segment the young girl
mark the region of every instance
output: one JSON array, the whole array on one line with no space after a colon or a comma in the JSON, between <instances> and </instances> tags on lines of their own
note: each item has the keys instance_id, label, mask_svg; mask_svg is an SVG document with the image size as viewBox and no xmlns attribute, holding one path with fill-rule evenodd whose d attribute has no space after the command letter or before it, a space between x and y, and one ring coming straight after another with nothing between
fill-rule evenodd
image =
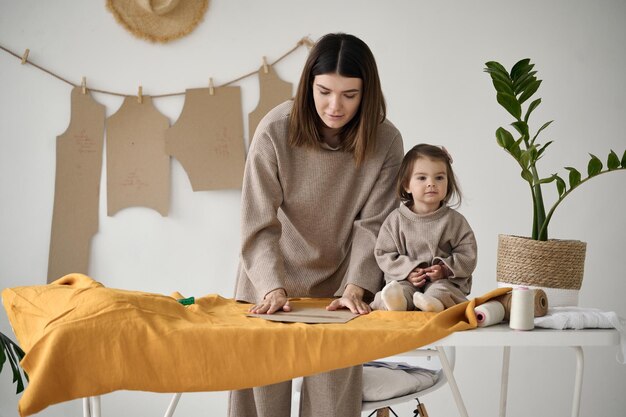
<instances>
[{"instance_id":1,"label":"young girl","mask_svg":"<svg viewBox=\"0 0 626 417\"><path fill-rule=\"evenodd\" d=\"M403 204L388 216L380 229L375 249L376 260L384 275L386 286L377 294L371 305L372 309L403 311L417 309L424 311L438 312L466 300L471 289L472 275L477 259L477 247L473 231L464 217L448 205L453 199L456 206L461 203L461 195L451 165L452 159L444 148L426 144L421 144L414 147L405 155L399 171L397 192Z\"/></svg>"}]
</instances>

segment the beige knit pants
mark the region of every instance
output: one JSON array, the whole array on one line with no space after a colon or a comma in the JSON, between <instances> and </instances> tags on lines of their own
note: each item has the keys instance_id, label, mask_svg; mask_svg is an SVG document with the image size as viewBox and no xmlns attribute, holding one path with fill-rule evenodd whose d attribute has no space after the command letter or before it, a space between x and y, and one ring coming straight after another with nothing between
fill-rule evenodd
<instances>
[{"instance_id":1,"label":"beige knit pants","mask_svg":"<svg viewBox=\"0 0 626 417\"><path fill-rule=\"evenodd\" d=\"M411 311L416 309L413 303L413 294L418 291L421 291L425 294L440 300L446 309L460 303L467 301L465 294L453 283L446 279L442 279L425 285L422 289L415 288L409 281L405 280L399 281L404 295L407 301L407 310ZM374 301L370 305L373 310L388 310L381 298L382 291L378 291L375 295Z\"/></svg>"},{"instance_id":2,"label":"beige knit pants","mask_svg":"<svg viewBox=\"0 0 626 417\"><path fill-rule=\"evenodd\" d=\"M300 401L300 417L361 417L362 387L362 365L349 368L346 368L304 377ZM234 391L230 392L228 417L289 417L291 412L291 401L292 381L287 381L266 386Z\"/></svg>"}]
</instances>

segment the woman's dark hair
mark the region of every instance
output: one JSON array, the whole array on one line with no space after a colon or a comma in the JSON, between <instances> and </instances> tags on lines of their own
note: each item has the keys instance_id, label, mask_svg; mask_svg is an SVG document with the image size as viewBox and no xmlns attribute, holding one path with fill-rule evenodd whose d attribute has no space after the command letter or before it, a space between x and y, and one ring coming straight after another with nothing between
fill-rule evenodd
<instances>
[{"instance_id":1,"label":"woman's dark hair","mask_svg":"<svg viewBox=\"0 0 626 417\"><path fill-rule=\"evenodd\" d=\"M446 196L443 201L447 205L458 206L461 204L462 198L461 192L453 170L451 165L452 160L445 148L440 147L428 144L420 144L415 146L406 153L401 164L398 175L397 188L397 195L404 204L411 208L414 202L413 197L407 190L412 174L414 162L421 158L427 158L433 160L445 162L448 182L447 185Z\"/></svg>"},{"instance_id":2,"label":"woman's dark hair","mask_svg":"<svg viewBox=\"0 0 626 417\"><path fill-rule=\"evenodd\" d=\"M353 153L357 166L362 163L375 146L378 125L386 119L386 106L374 57L368 46L360 39L352 35L341 33L332 33L324 36L311 49L303 70L299 83L290 117L289 134L289 143L293 146L318 146L321 141L320 132L323 123L317 114L313 96L313 83L315 76L325 74L337 74L344 77L361 78L363 87L362 97L357 114L340 130L341 149Z\"/></svg>"}]
</instances>

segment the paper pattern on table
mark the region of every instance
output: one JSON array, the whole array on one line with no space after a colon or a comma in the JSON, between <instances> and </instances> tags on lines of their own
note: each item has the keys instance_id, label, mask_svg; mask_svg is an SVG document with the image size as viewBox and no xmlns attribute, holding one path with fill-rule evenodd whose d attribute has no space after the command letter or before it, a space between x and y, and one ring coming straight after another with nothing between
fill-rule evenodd
<instances>
[{"instance_id":1,"label":"paper pattern on table","mask_svg":"<svg viewBox=\"0 0 626 417\"><path fill-rule=\"evenodd\" d=\"M329 311L323 308L295 308L290 312L278 312L271 314L247 314L248 317L262 318L266 320L282 322L305 323L313 324L318 323L346 323L359 315L355 314L348 310L343 310Z\"/></svg>"}]
</instances>

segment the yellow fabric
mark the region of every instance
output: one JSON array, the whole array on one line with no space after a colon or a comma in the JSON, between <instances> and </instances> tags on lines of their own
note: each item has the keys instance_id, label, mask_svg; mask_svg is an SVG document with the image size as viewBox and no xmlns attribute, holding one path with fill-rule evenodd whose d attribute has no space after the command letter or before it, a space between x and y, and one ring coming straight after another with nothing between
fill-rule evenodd
<instances>
[{"instance_id":1,"label":"yellow fabric","mask_svg":"<svg viewBox=\"0 0 626 417\"><path fill-rule=\"evenodd\" d=\"M21 364L31 379L19 402L19 412L22 417L38 412L49 405L78 398L104 394L117 390L137 390L157 392L183 392L229 390L270 384L300 376L341 368L400 353L429 344L456 331L476 328L474 307L508 290L503 288L439 313L377 311L343 324L287 324L246 317L248 306L213 294L196 299L196 304L184 306L171 297L157 294L106 288L85 275L70 274L48 285L7 288L2 293L4 305L20 345L27 352ZM326 305L330 300L316 299L294 299L292 307Z\"/></svg>"}]
</instances>

